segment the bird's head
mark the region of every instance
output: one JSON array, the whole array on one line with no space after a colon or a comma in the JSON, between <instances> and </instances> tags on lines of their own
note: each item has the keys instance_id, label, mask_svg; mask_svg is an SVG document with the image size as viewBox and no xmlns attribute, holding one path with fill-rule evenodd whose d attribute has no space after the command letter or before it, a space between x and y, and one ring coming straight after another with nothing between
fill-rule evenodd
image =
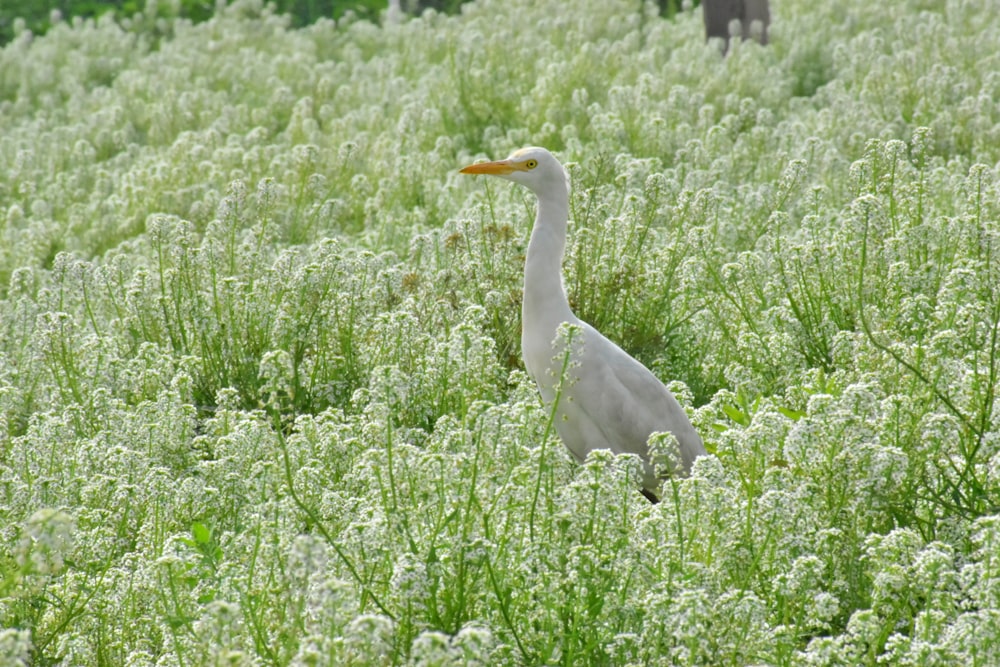
<instances>
[{"instance_id":1,"label":"bird's head","mask_svg":"<svg viewBox=\"0 0 1000 667\"><path fill-rule=\"evenodd\" d=\"M540 196L556 192L569 192L569 176L562 164L548 150L538 147L528 147L517 150L505 159L474 164L459 170L464 174L485 174L497 176L524 185Z\"/></svg>"}]
</instances>

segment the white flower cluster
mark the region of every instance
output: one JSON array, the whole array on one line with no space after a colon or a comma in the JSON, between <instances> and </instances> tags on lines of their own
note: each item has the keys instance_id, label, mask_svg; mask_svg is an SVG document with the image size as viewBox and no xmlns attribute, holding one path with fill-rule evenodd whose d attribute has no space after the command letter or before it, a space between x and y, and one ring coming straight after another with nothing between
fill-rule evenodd
<instances>
[{"instance_id":1,"label":"white flower cluster","mask_svg":"<svg viewBox=\"0 0 1000 667\"><path fill-rule=\"evenodd\" d=\"M1000 171L1000 5L992 0L786 1L776 6L769 47L733 42L726 58L705 41L697 11L666 20L628 0L476 0L454 17L432 12L401 22L324 21L297 30L258 0L239 0L199 25L144 14L131 21L60 21L43 37L23 31L0 51L0 574L0 664L243 665L901 665L1000 664ZM546 145L566 163L573 185L564 279L574 310L670 382L710 450L687 479L668 479L655 507L638 494L638 459L598 450L579 466L564 452L520 360L521 275L533 200L521 189L458 175L460 165L526 144ZM665 436L650 443L656 454L674 446Z\"/></svg>"}]
</instances>

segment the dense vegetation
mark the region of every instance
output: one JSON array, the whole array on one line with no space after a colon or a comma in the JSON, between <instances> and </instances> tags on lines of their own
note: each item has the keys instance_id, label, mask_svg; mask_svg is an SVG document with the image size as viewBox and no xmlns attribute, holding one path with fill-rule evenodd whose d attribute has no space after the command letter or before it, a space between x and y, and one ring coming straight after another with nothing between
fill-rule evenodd
<instances>
[{"instance_id":1,"label":"dense vegetation","mask_svg":"<svg viewBox=\"0 0 1000 667\"><path fill-rule=\"evenodd\" d=\"M431 12L399 23L321 20L302 28L247 0L201 22L145 16L59 22L40 38L23 31L0 51L0 545L0 663L28 665L543 665L994 665L1000 663L1000 358L1000 5L990 0L786 1L775 7L770 47L735 43L723 59L694 12L667 21L629 1L479 0L452 17ZM533 203L524 189L456 174L461 165L527 144L547 145L567 163L575 183L565 282L578 312L672 383L711 451L653 507L637 492L636 461L597 452L583 466L572 464L519 363L520 274Z\"/></svg>"},{"instance_id":2,"label":"dense vegetation","mask_svg":"<svg viewBox=\"0 0 1000 667\"><path fill-rule=\"evenodd\" d=\"M227 5L224 0L83 0L5 0L0 10L0 45L8 43L18 31L27 29L36 34L43 34L55 23L73 18L98 19L106 14L126 22L138 15L153 16L169 20L181 18L199 22L212 18L217 7ZM321 18L339 18L349 11L356 16L374 19L387 5L387 0L269 0L277 13L289 14L293 25L301 27L312 23ZM438 0L438 9L456 11L463 0Z\"/></svg>"}]
</instances>

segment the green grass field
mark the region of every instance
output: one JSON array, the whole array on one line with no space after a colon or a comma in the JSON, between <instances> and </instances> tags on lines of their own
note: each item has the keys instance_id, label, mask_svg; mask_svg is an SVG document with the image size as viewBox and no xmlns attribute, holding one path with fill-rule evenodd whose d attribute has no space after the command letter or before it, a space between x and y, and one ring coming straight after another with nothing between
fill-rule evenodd
<instances>
[{"instance_id":1,"label":"green grass field","mask_svg":"<svg viewBox=\"0 0 1000 667\"><path fill-rule=\"evenodd\" d=\"M147 16L58 23L42 38L23 31L0 51L0 665L353 665L998 665L1000 656L1000 6L992 0L773 0L771 46L705 44L697 11L664 20L630 0L479 0L452 17L432 13L396 24L322 20L303 29L247 0L200 24ZM653 507L638 492L636 460L599 452L577 466L564 450L519 358L521 273L534 200L522 187L458 174L460 166L528 144L547 146L567 164L575 183L564 279L576 311L671 384L711 451Z\"/></svg>"}]
</instances>

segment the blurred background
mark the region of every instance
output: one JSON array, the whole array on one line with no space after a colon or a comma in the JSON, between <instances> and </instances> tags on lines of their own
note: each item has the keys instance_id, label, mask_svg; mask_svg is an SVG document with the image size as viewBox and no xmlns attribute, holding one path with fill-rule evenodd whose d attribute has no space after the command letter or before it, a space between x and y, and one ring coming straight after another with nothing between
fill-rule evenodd
<instances>
[{"instance_id":1,"label":"blurred background","mask_svg":"<svg viewBox=\"0 0 1000 667\"><path fill-rule=\"evenodd\" d=\"M95 18L111 11L118 17L127 17L146 11L148 5L155 4L156 13L164 17L184 17L196 22L207 20L215 12L217 3L204 0L170 0L163 2L140 0L64 0L54 1L24 0L5 0L0 6L0 46L10 41L15 33L15 19L23 19L26 28L36 34L42 34L51 26L53 11L58 11L64 20L72 17ZM323 17L337 19L350 11L363 18L376 21L380 12L387 10L390 3L397 4L403 12L418 14L428 9L446 13L456 13L467 0L270 0L279 14L290 14L294 26L305 26ZM656 0L662 16L671 16L681 10L682 5L697 7L701 0ZM642 8L643 0L636 0L637 12ZM571 11L571 5L567 5L567 10Z\"/></svg>"}]
</instances>

